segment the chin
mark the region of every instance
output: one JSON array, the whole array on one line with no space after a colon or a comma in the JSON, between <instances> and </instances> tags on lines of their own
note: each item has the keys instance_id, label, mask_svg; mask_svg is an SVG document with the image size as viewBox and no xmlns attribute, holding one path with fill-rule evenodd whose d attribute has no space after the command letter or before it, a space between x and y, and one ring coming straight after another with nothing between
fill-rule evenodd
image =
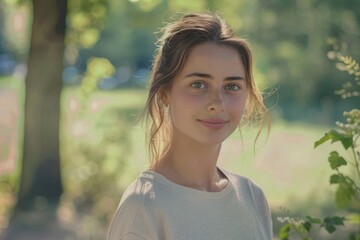
<instances>
[{"instance_id":1,"label":"chin","mask_svg":"<svg viewBox=\"0 0 360 240\"><path fill-rule=\"evenodd\" d=\"M228 136L227 137L221 136L223 137L212 137L200 140L199 142L206 145L220 145L226 140Z\"/></svg>"}]
</instances>

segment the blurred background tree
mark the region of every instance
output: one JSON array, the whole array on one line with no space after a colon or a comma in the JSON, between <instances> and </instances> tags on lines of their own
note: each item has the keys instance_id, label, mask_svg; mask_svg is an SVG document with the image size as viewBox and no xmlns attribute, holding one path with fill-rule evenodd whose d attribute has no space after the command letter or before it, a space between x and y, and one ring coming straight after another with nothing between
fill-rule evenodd
<instances>
[{"instance_id":1,"label":"blurred background tree","mask_svg":"<svg viewBox=\"0 0 360 240\"><path fill-rule=\"evenodd\" d=\"M31 101L25 99L24 151L21 155L22 141L18 141L18 156L23 155L23 164L18 164L23 176L19 182L18 171L0 175L0 196L8 196L0 208L0 230L7 227L7 220L16 201L18 209L27 208L45 210L51 205L60 202L54 213L61 223L76 228L76 238L93 239L102 239L124 187L144 163L137 161L126 164L134 158L146 158L142 153L142 140L132 133L134 122L146 96L144 91L157 36L154 32L158 32L165 22L182 12L211 10L219 13L242 36L248 39L255 52L255 76L260 86L267 92L277 91L267 97L267 105L271 107L274 120L290 122L306 122L319 126L333 123L335 119L339 119L344 109L348 109L359 103L350 100L338 102L332 92L340 87L337 79L344 77L336 71L326 55L333 47L358 59L360 54L359 36L360 30L360 2L355 0L342 1L260 0L197 0L71 0L63 11L67 10L66 27L64 17L60 25L54 24L58 15L51 13L48 7L38 23L36 16L37 1L15 0L2 0L0 6L0 89L15 88L21 103L25 91L27 97L38 99L37 107L30 107ZM31 22L35 26L51 26L52 31L58 31L61 26L66 33L64 45L58 45L56 54L52 51L47 55L43 55L46 47L56 43L49 34L38 33L33 29L33 38L43 41L40 51L30 45ZM37 125L31 128L27 123L31 117ZM54 1L45 4L65 4L65 1ZM37 151L38 157L34 157L26 151ZM26 85L21 80L27 71ZM52 10L59 13L61 9L56 7ZM46 109L50 109L54 114L47 113ZM17 122L22 123L22 114ZM134 168L129 165L141 165ZM53 175L49 169L55 169Z\"/></svg>"},{"instance_id":2,"label":"blurred background tree","mask_svg":"<svg viewBox=\"0 0 360 240\"><path fill-rule=\"evenodd\" d=\"M60 166L60 138L59 134L60 126L60 97L62 85L63 60L65 48L65 36L68 7L67 0L48 1L38 0L32 0L32 26L27 66L27 73L25 81L24 135L22 157L22 167L17 201L8 230L4 235L4 239L17 239L28 238L29 234L35 234L31 238L47 239L56 233L62 238L61 228L56 221L56 213L63 191ZM72 1L70 17L75 18L72 22L75 27L69 34L77 34L81 36L73 40L74 44L81 46L89 47L97 41L97 35L102 26L97 22L105 18L105 10L102 1ZM83 26L86 20L94 21ZM91 15L92 19L85 15ZM52 225L57 226L53 229Z\"/></svg>"},{"instance_id":3,"label":"blurred background tree","mask_svg":"<svg viewBox=\"0 0 360 240\"><path fill-rule=\"evenodd\" d=\"M25 89L24 137L23 144L22 168L16 206L8 230L5 234L4 239L18 239L25 238L34 231L27 226L38 224L49 226L63 191L60 170L59 135L60 109L60 96L62 83L63 58L65 46L64 41L66 28L67 0L51 1L34 0L32 5L33 13L32 29L31 34ZM46 230L41 238L37 233L38 239L46 239ZM33 215L37 215L34 220Z\"/></svg>"}]
</instances>

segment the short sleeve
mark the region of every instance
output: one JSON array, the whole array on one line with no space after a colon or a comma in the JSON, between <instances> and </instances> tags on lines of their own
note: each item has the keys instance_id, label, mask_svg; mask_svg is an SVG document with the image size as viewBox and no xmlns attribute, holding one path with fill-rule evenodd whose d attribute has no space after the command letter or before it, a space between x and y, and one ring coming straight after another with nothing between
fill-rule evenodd
<instances>
[{"instance_id":1,"label":"short sleeve","mask_svg":"<svg viewBox=\"0 0 360 240\"><path fill-rule=\"evenodd\" d=\"M272 239L273 233L273 229L271 215L271 211L264 193L260 188L253 184L252 189L253 194L254 198L254 201L256 205L257 210L264 227L265 235L270 237L270 235Z\"/></svg>"},{"instance_id":2,"label":"short sleeve","mask_svg":"<svg viewBox=\"0 0 360 240\"><path fill-rule=\"evenodd\" d=\"M158 227L155 215L156 211L151 200L150 202L146 191L140 190L142 191L134 191L131 186L124 194L121 200L118 208L111 222L108 232L107 236L107 240L118 240L145 239L158 239Z\"/></svg>"}]
</instances>

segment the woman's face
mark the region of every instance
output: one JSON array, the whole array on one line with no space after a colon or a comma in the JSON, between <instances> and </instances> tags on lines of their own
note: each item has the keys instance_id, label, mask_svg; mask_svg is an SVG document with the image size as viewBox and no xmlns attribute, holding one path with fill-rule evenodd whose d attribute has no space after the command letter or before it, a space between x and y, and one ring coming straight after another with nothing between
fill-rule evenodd
<instances>
[{"instance_id":1,"label":"woman's face","mask_svg":"<svg viewBox=\"0 0 360 240\"><path fill-rule=\"evenodd\" d=\"M246 104L247 96L247 92L244 66L237 51L233 48L219 45L210 42L195 46L191 51L182 69L173 80L171 89L165 95L164 101L169 105L169 117L173 127L173 140L183 140L195 143L208 144L220 144L238 127Z\"/></svg>"}]
</instances>

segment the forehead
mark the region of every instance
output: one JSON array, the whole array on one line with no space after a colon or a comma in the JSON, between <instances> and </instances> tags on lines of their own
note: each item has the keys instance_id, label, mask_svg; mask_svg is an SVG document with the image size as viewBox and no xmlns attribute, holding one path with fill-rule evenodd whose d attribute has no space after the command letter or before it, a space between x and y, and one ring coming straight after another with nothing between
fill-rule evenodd
<instances>
[{"instance_id":1,"label":"forehead","mask_svg":"<svg viewBox=\"0 0 360 240\"><path fill-rule=\"evenodd\" d=\"M198 71L210 74L221 77L227 75L240 75L245 77L245 72L243 64L240 56L238 51L234 48L210 42L206 42L195 46L191 49L182 69L181 69L179 74L185 74L194 71Z\"/></svg>"}]
</instances>

